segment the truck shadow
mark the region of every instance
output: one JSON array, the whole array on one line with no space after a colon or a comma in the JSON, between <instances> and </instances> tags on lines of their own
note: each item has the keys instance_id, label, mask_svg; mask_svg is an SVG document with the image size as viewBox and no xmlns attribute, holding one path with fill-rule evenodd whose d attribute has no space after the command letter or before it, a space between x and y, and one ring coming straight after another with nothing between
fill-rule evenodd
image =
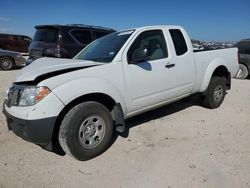
<instances>
[{"instance_id":1,"label":"truck shadow","mask_svg":"<svg viewBox=\"0 0 250 188\"><path fill-rule=\"evenodd\" d=\"M130 135L129 134L130 129L141 124L164 117L183 110L189 107L194 106L201 106L201 95L194 95L189 97L188 97L181 100L162 107L152 110L136 116L130 118L126 120L126 127L125 132L119 134L121 137L126 138Z\"/></svg>"}]
</instances>

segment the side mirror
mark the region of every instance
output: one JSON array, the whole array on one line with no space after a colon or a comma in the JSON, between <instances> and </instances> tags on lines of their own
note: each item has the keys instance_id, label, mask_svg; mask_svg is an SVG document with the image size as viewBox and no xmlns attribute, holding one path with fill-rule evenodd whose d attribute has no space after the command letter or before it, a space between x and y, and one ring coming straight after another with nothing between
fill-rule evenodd
<instances>
[{"instance_id":1,"label":"side mirror","mask_svg":"<svg viewBox=\"0 0 250 188\"><path fill-rule=\"evenodd\" d=\"M140 49L136 49L133 54L132 59L132 61L136 63L139 62L148 60L150 56L149 51L149 49L147 48L138 48Z\"/></svg>"}]
</instances>

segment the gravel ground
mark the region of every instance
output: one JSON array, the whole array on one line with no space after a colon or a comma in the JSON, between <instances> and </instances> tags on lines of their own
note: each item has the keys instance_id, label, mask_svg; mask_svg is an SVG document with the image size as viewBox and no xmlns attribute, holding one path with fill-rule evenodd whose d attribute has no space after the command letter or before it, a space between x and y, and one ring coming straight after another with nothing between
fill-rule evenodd
<instances>
[{"instance_id":1,"label":"gravel ground","mask_svg":"<svg viewBox=\"0 0 250 188\"><path fill-rule=\"evenodd\" d=\"M103 154L98 157L88 161L82 162L73 159L68 156L61 156L43 149L38 146L23 140L7 130L5 117L0 112L0 188L11 187L33 187L84 187L88 188L97 187L117 188L130 187L140 188L145 187L152 187L173 188L188 187L249 188L250 184L250 91L250 80L232 80L232 87L220 108L213 110L206 109L197 105L194 98L184 100L130 119L126 122L129 128L128 135L118 136L113 145ZM19 70L4 72L0 71L0 100L1 112L6 88L15 77Z\"/></svg>"}]
</instances>

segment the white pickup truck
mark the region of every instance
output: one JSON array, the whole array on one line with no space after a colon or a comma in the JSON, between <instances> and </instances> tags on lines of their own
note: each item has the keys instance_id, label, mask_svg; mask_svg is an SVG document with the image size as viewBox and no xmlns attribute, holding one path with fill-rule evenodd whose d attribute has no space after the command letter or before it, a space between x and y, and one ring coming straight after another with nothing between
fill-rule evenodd
<instances>
[{"instance_id":1,"label":"white pickup truck","mask_svg":"<svg viewBox=\"0 0 250 188\"><path fill-rule=\"evenodd\" d=\"M93 42L84 49L73 59L41 58L24 68L9 89L4 104L3 111L7 119L8 128L24 139L37 144L47 149L52 150L55 143L59 141L61 147L66 153L79 160L87 160L101 154L109 147L115 131L123 132L125 128L125 119L172 102L199 92L202 97L204 106L210 108L216 108L220 106L224 99L226 92L231 86L231 78L236 75L238 68L238 48L194 52L189 36L181 26L149 26L112 33Z\"/></svg>"}]
</instances>

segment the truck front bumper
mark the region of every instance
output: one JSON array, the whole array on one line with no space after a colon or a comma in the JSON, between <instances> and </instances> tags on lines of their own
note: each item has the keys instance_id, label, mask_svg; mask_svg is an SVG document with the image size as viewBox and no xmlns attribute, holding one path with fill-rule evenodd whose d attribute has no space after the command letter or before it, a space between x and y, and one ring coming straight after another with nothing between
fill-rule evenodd
<instances>
[{"instance_id":1,"label":"truck front bumper","mask_svg":"<svg viewBox=\"0 0 250 188\"><path fill-rule=\"evenodd\" d=\"M16 135L22 138L27 141L40 145L45 147L49 145L51 141L53 130L55 123L57 117L52 117L34 120L28 120L15 117L6 111L5 104L4 104L3 108L3 112L6 117L7 121L8 129L13 131Z\"/></svg>"},{"instance_id":2,"label":"truck front bumper","mask_svg":"<svg viewBox=\"0 0 250 188\"><path fill-rule=\"evenodd\" d=\"M6 98L6 99L3 105L3 112L6 117L9 130L11 130L17 135L25 140L39 145L44 148L48 148L50 144L51 146L52 140L53 132L56 122L58 116L62 110L65 106L58 97L51 92L39 102L32 106L13 106L7 102L10 100L16 100L13 98Z\"/></svg>"}]
</instances>

